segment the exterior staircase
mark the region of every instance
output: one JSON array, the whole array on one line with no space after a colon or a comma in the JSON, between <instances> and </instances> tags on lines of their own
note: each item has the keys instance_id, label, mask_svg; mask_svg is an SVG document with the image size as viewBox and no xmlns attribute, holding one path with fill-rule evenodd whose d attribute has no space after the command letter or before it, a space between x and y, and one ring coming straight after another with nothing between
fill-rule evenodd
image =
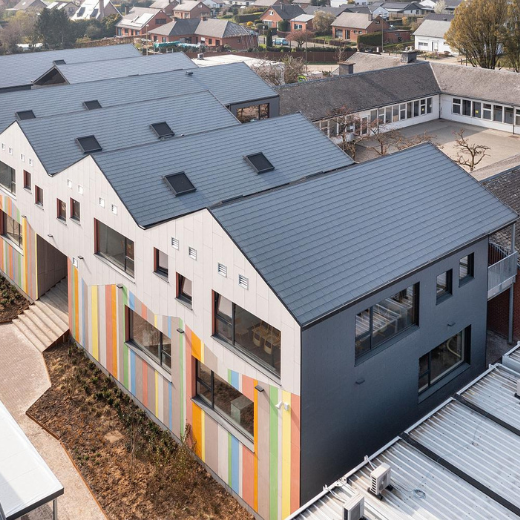
<instances>
[{"instance_id":1,"label":"exterior staircase","mask_svg":"<svg viewBox=\"0 0 520 520\"><path fill-rule=\"evenodd\" d=\"M12 322L28 339L36 348L42 352L60 340L64 339L69 332L68 317L68 298L67 279L64 279L46 293Z\"/></svg>"}]
</instances>

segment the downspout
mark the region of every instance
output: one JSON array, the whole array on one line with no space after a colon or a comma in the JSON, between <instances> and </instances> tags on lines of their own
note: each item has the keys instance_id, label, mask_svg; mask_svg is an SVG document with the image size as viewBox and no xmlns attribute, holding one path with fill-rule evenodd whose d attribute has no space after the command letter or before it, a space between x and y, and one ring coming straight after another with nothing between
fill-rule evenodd
<instances>
[{"instance_id":1,"label":"downspout","mask_svg":"<svg viewBox=\"0 0 520 520\"><path fill-rule=\"evenodd\" d=\"M509 318L508 343L513 345L513 330L514 308L514 283L512 283L509 292ZM515 253L515 239L516 225L514 222L512 225L511 252L511 253Z\"/></svg>"}]
</instances>

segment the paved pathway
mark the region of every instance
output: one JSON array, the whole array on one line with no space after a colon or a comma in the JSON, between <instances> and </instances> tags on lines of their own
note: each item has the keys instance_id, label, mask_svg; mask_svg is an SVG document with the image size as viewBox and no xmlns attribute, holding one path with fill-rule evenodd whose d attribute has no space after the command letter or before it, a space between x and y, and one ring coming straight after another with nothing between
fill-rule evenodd
<instances>
[{"instance_id":1,"label":"paved pathway","mask_svg":"<svg viewBox=\"0 0 520 520\"><path fill-rule=\"evenodd\" d=\"M62 447L60 443L25 415L26 410L51 386L42 355L12 324L2 324L0 328L0 399L4 404L65 488L65 494L58 499L59 520L102 520L106 518L100 509ZM26 516L22 520L48 520L52 518L51 508L47 505Z\"/></svg>"}]
</instances>

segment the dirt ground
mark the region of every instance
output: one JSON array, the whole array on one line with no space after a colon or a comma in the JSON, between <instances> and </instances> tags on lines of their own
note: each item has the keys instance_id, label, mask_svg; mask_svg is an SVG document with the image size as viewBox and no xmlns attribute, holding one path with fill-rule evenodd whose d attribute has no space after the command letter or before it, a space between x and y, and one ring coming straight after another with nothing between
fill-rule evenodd
<instances>
[{"instance_id":1,"label":"dirt ground","mask_svg":"<svg viewBox=\"0 0 520 520\"><path fill-rule=\"evenodd\" d=\"M44 355L50 376L52 387L26 412L52 432L63 442L109 519L210 519L239 520L252 518L225 489L220 486L192 456L189 432L182 445L178 445L169 434L158 427L89 360L78 347L63 344L45 351Z\"/></svg>"},{"instance_id":2,"label":"dirt ground","mask_svg":"<svg viewBox=\"0 0 520 520\"><path fill-rule=\"evenodd\" d=\"M10 321L20 314L29 307L29 303L27 299L22 296L4 277L0 276L0 323L4 323Z\"/></svg>"}]
</instances>

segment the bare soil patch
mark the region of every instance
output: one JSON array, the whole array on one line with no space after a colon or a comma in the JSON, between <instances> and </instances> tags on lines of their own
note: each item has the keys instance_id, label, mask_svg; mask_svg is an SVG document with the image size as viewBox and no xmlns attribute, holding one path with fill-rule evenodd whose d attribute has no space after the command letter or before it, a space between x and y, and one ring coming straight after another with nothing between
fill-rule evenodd
<instances>
[{"instance_id":1,"label":"bare soil patch","mask_svg":"<svg viewBox=\"0 0 520 520\"><path fill-rule=\"evenodd\" d=\"M27 412L62 441L109 519L228 519L253 519L224 488L193 458L189 432L181 445L177 444L168 432L162 430L89 360L81 349L67 344L62 344L43 352L51 380L52 386Z\"/></svg>"},{"instance_id":2,"label":"bare soil patch","mask_svg":"<svg viewBox=\"0 0 520 520\"><path fill-rule=\"evenodd\" d=\"M29 307L29 301L19 292L13 287L9 281L0 275L0 323L3 323L11 321Z\"/></svg>"}]
</instances>

